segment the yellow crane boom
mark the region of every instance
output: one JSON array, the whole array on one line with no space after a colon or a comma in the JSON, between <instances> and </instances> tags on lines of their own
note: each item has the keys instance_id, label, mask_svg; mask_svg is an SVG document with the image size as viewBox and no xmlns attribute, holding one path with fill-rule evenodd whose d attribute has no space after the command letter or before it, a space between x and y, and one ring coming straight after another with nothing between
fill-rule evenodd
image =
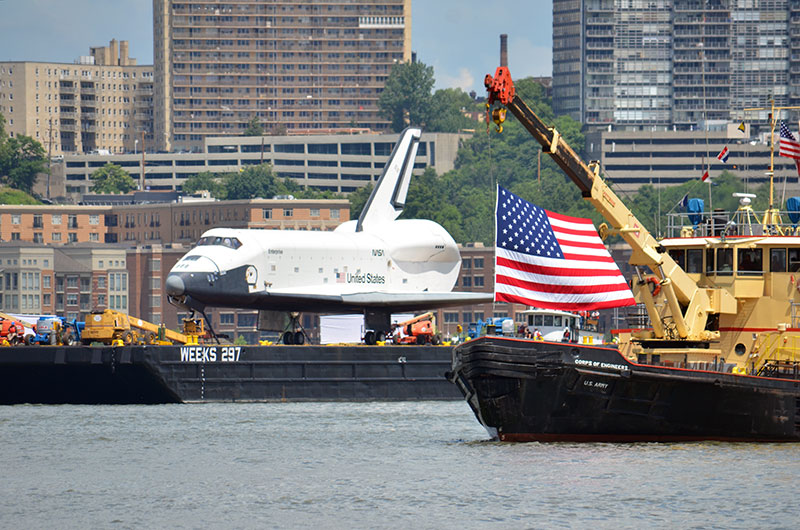
<instances>
[{"instance_id":1,"label":"yellow crane boom","mask_svg":"<svg viewBox=\"0 0 800 530\"><path fill-rule=\"evenodd\" d=\"M735 313L737 305L735 299L726 291L716 288L701 288L669 255L666 251L602 179L599 175L599 166L595 164L588 166L563 139L554 127L548 127L515 93L514 85L507 67L503 66L497 68L495 76L487 75L484 82L488 92L487 114L495 102L502 106L490 112L494 121L499 127L505 119L505 109L511 112L578 187L583 195L608 222L614 233L618 233L630 246L633 252L629 263L637 267L640 292L654 328L655 338L665 338L665 330L661 316L658 312L652 295L641 273L641 267L646 266L656 275L666 298L670 314L680 339L705 342L719 338L719 334L705 329L709 315L716 313ZM607 227L600 226L600 233L608 232Z\"/></svg>"}]
</instances>

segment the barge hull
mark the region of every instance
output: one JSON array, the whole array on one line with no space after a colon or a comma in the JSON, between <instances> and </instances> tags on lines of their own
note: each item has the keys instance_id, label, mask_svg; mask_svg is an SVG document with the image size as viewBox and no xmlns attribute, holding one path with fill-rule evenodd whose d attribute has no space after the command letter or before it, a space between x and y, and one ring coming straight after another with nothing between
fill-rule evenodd
<instances>
[{"instance_id":1,"label":"barge hull","mask_svg":"<svg viewBox=\"0 0 800 530\"><path fill-rule=\"evenodd\" d=\"M451 353L447 347L353 346L200 346L53 347L45 346L0 348L0 404L38 403L47 404L143 404L195 402L354 401L401 400L457 400L461 396L443 375L450 365Z\"/></svg>"},{"instance_id":2,"label":"barge hull","mask_svg":"<svg viewBox=\"0 0 800 530\"><path fill-rule=\"evenodd\" d=\"M603 442L720 440L725 441L800 441L800 381L739 375L714 371L689 370L629 363L613 348L485 337L459 346L453 351L453 369L448 377L458 386L478 419L492 436L503 441L592 441Z\"/></svg>"}]
</instances>

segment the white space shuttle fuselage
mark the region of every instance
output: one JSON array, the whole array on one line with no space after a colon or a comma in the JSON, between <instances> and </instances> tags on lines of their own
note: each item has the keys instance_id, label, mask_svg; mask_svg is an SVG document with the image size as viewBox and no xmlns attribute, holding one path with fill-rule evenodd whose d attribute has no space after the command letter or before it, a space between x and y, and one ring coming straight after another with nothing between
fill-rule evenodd
<instances>
[{"instance_id":1,"label":"white space shuttle fuselage","mask_svg":"<svg viewBox=\"0 0 800 530\"><path fill-rule=\"evenodd\" d=\"M421 130L408 128L401 136L383 173L358 220L345 222L332 232L214 228L204 233L197 245L174 266L167 277L167 292L172 302L183 307L202 310L208 306L213 306L297 312L364 312L376 327L388 327L389 313L491 301L491 293L451 293L459 274L461 259L456 243L443 227L430 220L396 220L403 208Z\"/></svg>"}]
</instances>

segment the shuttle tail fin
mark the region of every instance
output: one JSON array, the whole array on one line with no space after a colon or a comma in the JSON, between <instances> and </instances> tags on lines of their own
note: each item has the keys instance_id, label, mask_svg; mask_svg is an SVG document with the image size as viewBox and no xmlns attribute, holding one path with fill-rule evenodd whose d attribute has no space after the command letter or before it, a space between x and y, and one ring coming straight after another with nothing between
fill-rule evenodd
<instances>
[{"instance_id":1,"label":"shuttle tail fin","mask_svg":"<svg viewBox=\"0 0 800 530\"><path fill-rule=\"evenodd\" d=\"M380 178L366 203L357 223L356 231L372 230L382 224L393 221L402 213L421 135L421 129L408 127L404 130L394 148Z\"/></svg>"}]
</instances>

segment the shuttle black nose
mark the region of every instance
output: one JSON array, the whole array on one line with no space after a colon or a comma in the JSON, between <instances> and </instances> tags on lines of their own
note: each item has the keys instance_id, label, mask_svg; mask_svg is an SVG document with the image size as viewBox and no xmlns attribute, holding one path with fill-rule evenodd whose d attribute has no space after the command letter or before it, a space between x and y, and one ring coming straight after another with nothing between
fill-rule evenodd
<instances>
[{"instance_id":1,"label":"shuttle black nose","mask_svg":"<svg viewBox=\"0 0 800 530\"><path fill-rule=\"evenodd\" d=\"M185 286L184 282L182 278L176 274L169 274L166 280L165 286L167 294L171 296L182 296L185 292Z\"/></svg>"}]
</instances>

